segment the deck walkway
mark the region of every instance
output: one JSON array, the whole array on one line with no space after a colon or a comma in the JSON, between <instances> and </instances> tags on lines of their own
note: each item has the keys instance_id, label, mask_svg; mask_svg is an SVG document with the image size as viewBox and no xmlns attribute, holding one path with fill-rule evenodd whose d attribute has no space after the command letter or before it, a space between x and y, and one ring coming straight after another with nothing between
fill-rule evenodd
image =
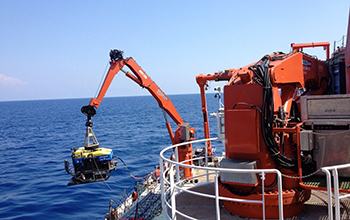
<instances>
[{"instance_id":1,"label":"deck walkway","mask_svg":"<svg viewBox=\"0 0 350 220\"><path fill-rule=\"evenodd\" d=\"M188 193L184 192L180 192L176 197L176 205L177 209L183 213L198 219L209 220L216 219L215 204L215 199L205 198ZM327 192L321 191L317 191L313 190L310 200L305 203L305 210L299 215L292 218L288 218L288 220L297 220L301 219L314 220L324 220L328 219L327 196ZM215 195L214 187L214 183L204 183L196 186L190 189L190 190L198 192L202 192L208 194ZM341 219L350 219L350 199L345 199L340 202L341 210ZM224 209L221 200L220 207L220 215L222 220L235 219L249 219L234 215L233 215ZM187 219L177 214L177 219L180 220ZM172 211L167 211L170 213Z\"/></svg>"}]
</instances>

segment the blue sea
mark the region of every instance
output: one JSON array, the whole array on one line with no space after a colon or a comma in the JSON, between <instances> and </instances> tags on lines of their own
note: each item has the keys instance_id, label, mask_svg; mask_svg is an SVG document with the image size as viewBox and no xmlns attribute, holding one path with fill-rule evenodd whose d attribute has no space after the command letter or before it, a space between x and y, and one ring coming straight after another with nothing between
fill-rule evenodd
<instances>
[{"instance_id":1,"label":"blue sea","mask_svg":"<svg viewBox=\"0 0 350 220\"><path fill-rule=\"evenodd\" d=\"M72 186L67 186L71 176L67 174L64 168L64 160L66 159L71 162L71 148L84 146L86 116L79 111L81 107L88 104L91 99L67 99L65 100L49 100L0 102L0 150L1 154L0 165L0 219L104 219L105 215L109 209L109 202L114 199L126 188L136 182L130 175L119 161L117 170L112 172L112 175L108 181ZM93 124L93 130L99 142L101 147L113 149L114 154L122 158L131 173L135 176L143 176L153 171L159 160L160 151L171 144L165 124L164 116L153 96L141 96L139 97L123 97L105 98L97 110L97 115L92 118ZM203 115L201 109L201 102L199 93L189 95L173 95L169 96L182 118L196 129L196 139L203 139ZM214 98L214 94L207 94L209 112L217 112L218 100ZM216 119L210 116L211 137L216 137ZM218 148L217 152L222 152L223 148L219 144L213 146ZM176 125L172 123L172 129L176 130Z\"/></svg>"}]
</instances>

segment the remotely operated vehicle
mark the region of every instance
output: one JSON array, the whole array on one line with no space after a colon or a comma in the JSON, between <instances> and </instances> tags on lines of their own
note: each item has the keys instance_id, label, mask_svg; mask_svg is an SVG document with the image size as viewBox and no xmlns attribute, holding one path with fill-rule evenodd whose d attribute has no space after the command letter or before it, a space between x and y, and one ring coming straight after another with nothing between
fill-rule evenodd
<instances>
[{"instance_id":1,"label":"remotely operated vehicle","mask_svg":"<svg viewBox=\"0 0 350 220\"><path fill-rule=\"evenodd\" d=\"M72 158L75 174L71 169L67 160L65 162L66 171L73 176L70 185L107 180L110 176L110 172L116 169L117 164L113 159L113 150L105 148L100 148L97 139L92 130L92 123L91 118L96 115L96 108L98 108L115 75L120 71L124 72L127 77L131 79L143 88L147 89L156 100L163 112L167 128L172 144L181 143L195 139L195 129L191 128L189 123L184 122L171 101L166 95L136 62L132 57L127 58L123 58L123 51L115 50L110 50L110 67L98 94L97 98L92 98L89 105L81 107L81 112L87 116L85 141L84 146L78 149L72 148ZM193 158L192 145L190 144L178 148L178 161L188 161L184 164L194 164L191 160ZM188 167L180 170L183 178L188 178L192 177L192 171ZM178 125L174 135L170 123L167 118L167 114ZM123 70L124 65L128 67L132 73ZM212 155L211 147L207 154Z\"/></svg>"},{"instance_id":2,"label":"remotely operated vehicle","mask_svg":"<svg viewBox=\"0 0 350 220\"><path fill-rule=\"evenodd\" d=\"M76 148L71 148L72 152L71 156L74 168L75 174L70 167L68 160L65 160L65 166L66 172L72 176L71 180L67 185L74 185L94 182L108 180L111 174L111 172L117 168L117 162L113 160L113 149L103 148L99 147L97 139L92 130L92 124L91 117L96 115L95 109L83 106L81 110L88 118L86 124L86 132L85 136L84 147Z\"/></svg>"}]
</instances>

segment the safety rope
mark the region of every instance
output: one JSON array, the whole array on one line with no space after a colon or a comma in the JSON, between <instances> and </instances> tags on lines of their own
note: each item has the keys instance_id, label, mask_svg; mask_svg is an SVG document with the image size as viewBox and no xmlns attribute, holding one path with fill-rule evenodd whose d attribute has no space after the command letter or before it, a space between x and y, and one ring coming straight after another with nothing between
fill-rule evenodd
<instances>
[{"instance_id":1,"label":"safety rope","mask_svg":"<svg viewBox=\"0 0 350 220\"><path fill-rule=\"evenodd\" d=\"M143 179L151 175L152 174L148 174L142 177L136 177L130 173L130 172L127 167L125 163L120 157L116 156L124 165L125 169L127 170L129 174L132 178L136 179L140 180L138 179Z\"/></svg>"}]
</instances>

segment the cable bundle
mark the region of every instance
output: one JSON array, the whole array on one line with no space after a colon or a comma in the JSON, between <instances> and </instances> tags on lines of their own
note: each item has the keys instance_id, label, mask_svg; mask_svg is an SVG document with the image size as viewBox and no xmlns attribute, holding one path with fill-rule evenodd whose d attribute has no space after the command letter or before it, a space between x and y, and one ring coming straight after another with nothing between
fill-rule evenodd
<instances>
[{"instance_id":1,"label":"cable bundle","mask_svg":"<svg viewBox=\"0 0 350 220\"><path fill-rule=\"evenodd\" d=\"M296 172L297 168L297 163L296 159L292 158L288 158L281 154L278 148L278 146L275 140L273 132L274 110L274 102L273 97L272 86L269 71L269 65L271 58L268 54L259 61L254 65L249 67L250 70L252 70L257 79L256 81L263 87L263 99L261 115L261 126L262 136L265 143L270 154L274 160L276 164L283 168L291 169Z\"/></svg>"}]
</instances>

